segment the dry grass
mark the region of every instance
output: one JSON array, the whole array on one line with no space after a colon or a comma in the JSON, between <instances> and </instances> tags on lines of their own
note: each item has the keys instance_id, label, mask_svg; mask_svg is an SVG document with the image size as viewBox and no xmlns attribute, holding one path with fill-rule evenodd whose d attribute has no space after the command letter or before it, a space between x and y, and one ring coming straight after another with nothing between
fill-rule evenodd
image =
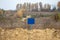
<instances>
[{"instance_id":1,"label":"dry grass","mask_svg":"<svg viewBox=\"0 0 60 40\"><path fill-rule=\"evenodd\" d=\"M6 28L8 29L4 29L0 28L0 40L60 40L60 30L57 30L53 28L51 29L45 28L47 29L35 29L29 30L21 28L10 29Z\"/></svg>"}]
</instances>

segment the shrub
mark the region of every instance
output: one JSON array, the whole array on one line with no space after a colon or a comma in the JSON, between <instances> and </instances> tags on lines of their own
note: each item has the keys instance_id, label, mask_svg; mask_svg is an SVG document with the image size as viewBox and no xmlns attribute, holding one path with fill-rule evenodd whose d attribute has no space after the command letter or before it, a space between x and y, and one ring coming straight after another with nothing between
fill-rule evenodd
<instances>
[{"instance_id":1,"label":"shrub","mask_svg":"<svg viewBox=\"0 0 60 40\"><path fill-rule=\"evenodd\" d=\"M56 21L60 21L60 13L58 13L54 15L54 20Z\"/></svg>"}]
</instances>

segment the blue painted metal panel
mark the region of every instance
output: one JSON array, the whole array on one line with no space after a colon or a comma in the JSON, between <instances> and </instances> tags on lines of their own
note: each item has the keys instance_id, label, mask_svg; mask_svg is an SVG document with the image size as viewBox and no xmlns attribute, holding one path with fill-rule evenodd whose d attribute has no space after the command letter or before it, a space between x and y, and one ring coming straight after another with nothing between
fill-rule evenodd
<instances>
[{"instance_id":1,"label":"blue painted metal panel","mask_svg":"<svg viewBox=\"0 0 60 40\"><path fill-rule=\"evenodd\" d=\"M28 18L27 21L28 24L35 24L35 19L33 18Z\"/></svg>"}]
</instances>

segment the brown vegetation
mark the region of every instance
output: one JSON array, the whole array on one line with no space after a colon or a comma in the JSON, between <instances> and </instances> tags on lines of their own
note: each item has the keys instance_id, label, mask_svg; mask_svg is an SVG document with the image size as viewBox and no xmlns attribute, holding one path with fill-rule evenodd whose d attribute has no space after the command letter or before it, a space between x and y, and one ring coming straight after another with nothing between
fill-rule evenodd
<instances>
[{"instance_id":1,"label":"brown vegetation","mask_svg":"<svg viewBox=\"0 0 60 40\"><path fill-rule=\"evenodd\" d=\"M18 17L22 17L24 12L25 12L25 9L20 9L22 10L17 11L17 15Z\"/></svg>"},{"instance_id":2,"label":"brown vegetation","mask_svg":"<svg viewBox=\"0 0 60 40\"><path fill-rule=\"evenodd\" d=\"M60 7L60 3L59 1L57 5L58 7L59 9Z\"/></svg>"},{"instance_id":3,"label":"brown vegetation","mask_svg":"<svg viewBox=\"0 0 60 40\"><path fill-rule=\"evenodd\" d=\"M10 29L4 29L0 28L0 40L60 40L60 30L57 30L53 28L51 29L45 28L47 29L35 29L29 30L20 28Z\"/></svg>"}]
</instances>

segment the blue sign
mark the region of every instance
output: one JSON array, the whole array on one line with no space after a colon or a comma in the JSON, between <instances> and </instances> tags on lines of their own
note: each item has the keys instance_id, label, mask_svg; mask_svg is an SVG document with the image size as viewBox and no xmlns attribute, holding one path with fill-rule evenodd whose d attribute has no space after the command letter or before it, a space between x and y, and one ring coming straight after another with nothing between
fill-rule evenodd
<instances>
[{"instance_id":1,"label":"blue sign","mask_svg":"<svg viewBox=\"0 0 60 40\"><path fill-rule=\"evenodd\" d=\"M28 24L35 24L35 19L33 18L28 18L27 21Z\"/></svg>"}]
</instances>

